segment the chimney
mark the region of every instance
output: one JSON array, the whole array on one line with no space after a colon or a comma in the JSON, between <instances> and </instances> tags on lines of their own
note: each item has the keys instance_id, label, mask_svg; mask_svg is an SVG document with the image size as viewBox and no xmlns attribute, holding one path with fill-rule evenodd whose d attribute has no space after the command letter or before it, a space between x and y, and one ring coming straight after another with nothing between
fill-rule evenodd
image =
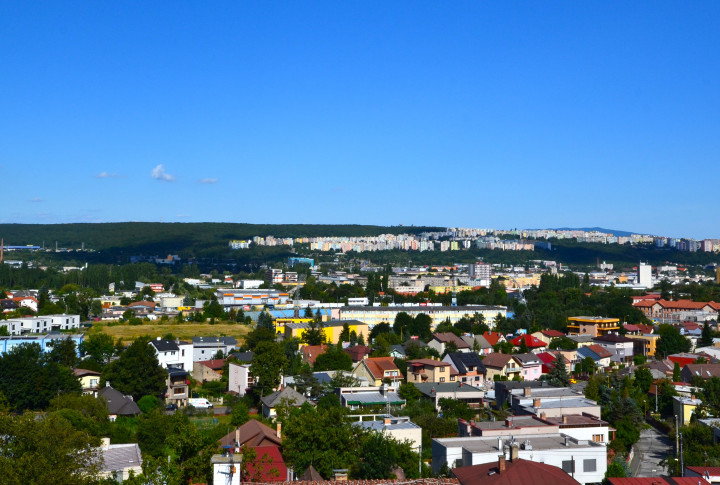
<instances>
[{"instance_id":1,"label":"chimney","mask_svg":"<svg viewBox=\"0 0 720 485\"><path fill-rule=\"evenodd\" d=\"M505 426L508 427L512 427L513 424L512 417L507 417L505 420Z\"/></svg>"},{"instance_id":2,"label":"chimney","mask_svg":"<svg viewBox=\"0 0 720 485\"><path fill-rule=\"evenodd\" d=\"M567 424L567 417L568 416L564 415L562 417L562 422L563 424Z\"/></svg>"},{"instance_id":3,"label":"chimney","mask_svg":"<svg viewBox=\"0 0 720 485\"><path fill-rule=\"evenodd\" d=\"M390 416L386 416L383 421L385 425L389 425L391 424L391 420ZM469 424L468 427L469 429Z\"/></svg>"},{"instance_id":4,"label":"chimney","mask_svg":"<svg viewBox=\"0 0 720 485\"><path fill-rule=\"evenodd\" d=\"M537 398L533 399L533 407L536 408L540 408L541 406L541 399Z\"/></svg>"},{"instance_id":5,"label":"chimney","mask_svg":"<svg viewBox=\"0 0 720 485\"><path fill-rule=\"evenodd\" d=\"M101 448L104 450L108 450L110 445L110 438L107 438L103 437L102 439Z\"/></svg>"},{"instance_id":6,"label":"chimney","mask_svg":"<svg viewBox=\"0 0 720 485\"><path fill-rule=\"evenodd\" d=\"M524 397L530 397L531 395L531 387L525 387L524 390Z\"/></svg>"},{"instance_id":7,"label":"chimney","mask_svg":"<svg viewBox=\"0 0 720 485\"><path fill-rule=\"evenodd\" d=\"M498 437L498 449L499 451L503 451L503 441L501 437ZM503 455L504 457L504 454Z\"/></svg>"},{"instance_id":8,"label":"chimney","mask_svg":"<svg viewBox=\"0 0 720 485\"><path fill-rule=\"evenodd\" d=\"M236 428L235 433L235 438L236 448L240 449L240 441L239 428Z\"/></svg>"},{"instance_id":9,"label":"chimney","mask_svg":"<svg viewBox=\"0 0 720 485\"><path fill-rule=\"evenodd\" d=\"M545 420L546 418L546 413L544 412L543 411L540 415L540 419Z\"/></svg>"},{"instance_id":10,"label":"chimney","mask_svg":"<svg viewBox=\"0 0 720 485\"><path fill-rule=\"evenodd\" d=\"M280 422L278 422L276 428L276 433L278 438L281 439L282 439L281 431L282 427L282 423Z\"/></svg>"},{"instance_id":11,"label":"chimney","mask_svg":"<svg viewBox=\"0 0 720 485\"><path fill-rule=\"evenodd\" d=\"M515 462L518 460L519 446L517 443L512 443L510 447L510 460L511 462Z\"/></svg>"},{"instance_id":12,"label":"chimney","mask_svg":"<svg viewBox=\"0 0 720 485\"><path fill-rule=\"evenodd\" d=\"M504 453L503 455L499 455L498 460L498 473L502 474L502 473L506 471L506 459Z\"/></svg>"}]
</instances>

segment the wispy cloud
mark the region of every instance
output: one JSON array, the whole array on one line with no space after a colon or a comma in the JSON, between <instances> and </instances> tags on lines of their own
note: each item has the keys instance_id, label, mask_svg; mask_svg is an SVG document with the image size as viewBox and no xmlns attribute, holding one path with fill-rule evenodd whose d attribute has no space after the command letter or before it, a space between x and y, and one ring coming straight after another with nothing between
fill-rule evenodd
<instances>
[{"instance_id":1,"label":"wispy cloud","mask_svg":"<svg viewBox=\"0 0 720 485\"><path fill-rule=\"evenodd\" d=\"M154 179L166 182L171 182L175 181L175 177L173 175L166 173L164 168L162 164L158 164L152 171L150 176Z\"/></svg>"},{"instance_id":2,"label":"wispy cloud","mask_svg":"<svg viewBox=\"0 0 720 485\"><path fill-rule=\"evenodd\" d=\"M204 184L214 184L218 182L218 179L216 178L204 178L200 180L199 179L199 183Z\"/></svg>"},{"instance_id":3,"label":"wispy cloud","mask_svg":"<svg viewBox=\"0 0 720 485\"><path fill-rule=\"evenodd\" d=\"M95 178L103 179L106 178L116 178L120 176L116 173L111 173L104 171L101 172L95 175Z\"/></svg>"},{"instance_id":4,"label":"wispy cloud","mask_svg":"<svg viewBox=\"0 0 720 485\"><path fill-rule=\"evenodd\" d=\"M29 199L29 202L35 203L39 203L44 202L44 199L40 198L33 198Z\"/></svg>"}]
</instances>

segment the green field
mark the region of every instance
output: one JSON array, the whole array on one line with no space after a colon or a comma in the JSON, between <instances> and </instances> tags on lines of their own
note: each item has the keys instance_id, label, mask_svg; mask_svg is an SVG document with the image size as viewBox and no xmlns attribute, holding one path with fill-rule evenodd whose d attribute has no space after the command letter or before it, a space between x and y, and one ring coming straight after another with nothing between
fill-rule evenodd
<instances>
[{"instance_id":1,"label":"green field","mask_svg":"<svg viewBox=\"0 0 720 485\"><path fill-rule=\"evenodd\" d=\"M101 332L110 335L115 339L121 339L127 343L144 336L152 338L163 337L168 334L172 334L176 338L183 340L189 340L193 337L200 336L226 336L235 337L240 343L251 330L247 325L226 323L211 324L207 323L151 323L140 325L119 324L111 325L104 323L95 323L90 332Z\"/></svg>"}]
</instances>

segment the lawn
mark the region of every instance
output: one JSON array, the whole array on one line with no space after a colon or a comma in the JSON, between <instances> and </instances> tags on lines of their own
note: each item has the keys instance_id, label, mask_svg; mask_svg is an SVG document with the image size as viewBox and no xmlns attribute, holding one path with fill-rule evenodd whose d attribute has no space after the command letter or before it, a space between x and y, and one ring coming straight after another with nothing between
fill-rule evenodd
<instances>
[{"instance_id":1,"label":"lawn","mask_svg":"<svg viewBox=\"0 0 720 485\"><path fill-rule=\"evenodd\" d=\"M126 343L133 341L139 337L146 336L153 338L160 337L170 334L182 340L189 340L193 337L200 336L230 336L242 341L251 329L246 325L241 324L221 323L214 324L190 322L186 323L154 322L140 325L118 324L109 325L105 323L95 323L91 332L101 332L110 335L115 339L121 339Z\"/></svg>"}]
</instances>

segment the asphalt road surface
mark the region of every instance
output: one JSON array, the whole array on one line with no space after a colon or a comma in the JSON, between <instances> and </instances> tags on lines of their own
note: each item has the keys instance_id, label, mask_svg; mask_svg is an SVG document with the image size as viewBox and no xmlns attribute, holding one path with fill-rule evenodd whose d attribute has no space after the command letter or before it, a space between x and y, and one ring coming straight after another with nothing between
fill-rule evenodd
<instances>
[{"instance_id":1,"label":"asphalt road surface","mask_svg":"<svg viewBox=\"0 0 720 485\"><path fill-rule=\"evenodd\" d=\"M643 429L640 434L640 439L635 445L635 454L631 463L631 470L634 477L668 476L664 466L660 465L660 461L674 453L674 443L665 435L653 428Z\"/></svg>"}]
</instances>

